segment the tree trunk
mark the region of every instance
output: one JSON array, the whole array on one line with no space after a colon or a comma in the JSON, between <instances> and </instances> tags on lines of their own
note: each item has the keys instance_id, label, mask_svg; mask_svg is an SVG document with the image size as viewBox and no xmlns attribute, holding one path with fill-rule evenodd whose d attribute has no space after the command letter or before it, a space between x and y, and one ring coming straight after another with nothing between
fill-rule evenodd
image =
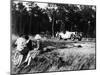
<instances>
[{"instance_id":1,"label":"tree trunk","mask_svg":"<svg viewBox=\"0 0 100 75\"><path fill-rule=\"evenodd\" d=\"M32 19L32 15L30 13L30 17L29 26L29 34L31 34L31 26L32 22L31 24Z\"/></svg>"},{"instance_id":2,"label":"tree trunk","mask_svg":"<svg viewBox=\"0 0 100 75\"><path fill-rule=\"evenodd\" d=\"M22 14L20 12L20 22L19 26L20 24L19 29L19 34L22 34Z\"/></svg>"},{"instance_id":3,"label":"tree trunk","mask_svg":"<svg viewBox=\"0 0 100 75\"><path fill-rule=\"evenodd\" d=\"M52 37L54 37L54 20L55 20L53 15L52 26Z\"/></svg>"}]
</instances>

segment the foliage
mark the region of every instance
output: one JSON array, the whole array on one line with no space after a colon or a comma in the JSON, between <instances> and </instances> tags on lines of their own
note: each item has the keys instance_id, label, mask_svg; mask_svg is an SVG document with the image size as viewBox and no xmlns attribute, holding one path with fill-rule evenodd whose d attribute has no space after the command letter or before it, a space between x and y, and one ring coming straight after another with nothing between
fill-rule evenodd
<instances>
[{"instance_id":1,"label":"foliage","mask_svg":"<svg viewBox=\"0 0 100 75\"><path fill-rule=\"evenodd\" d=\"M27 34L31 34L33 35L39 33L48 31L49 32L53 34L51 35L55 35L55 32L60 31L66 31L64 30L75 31L82 32L84 33L86 37L95 37L96 25L96 6L81 5L69 4L58 4L46 3L44 4L48 4L48 6L44 8L39 7L35 2L26 2L26 4L25 6L25 2L21 2L15 3L13 1L11 9L12 15L11 13L12 17L12 32L16 34L21 34L19 33Z\"/></svg>"}]
</instances>

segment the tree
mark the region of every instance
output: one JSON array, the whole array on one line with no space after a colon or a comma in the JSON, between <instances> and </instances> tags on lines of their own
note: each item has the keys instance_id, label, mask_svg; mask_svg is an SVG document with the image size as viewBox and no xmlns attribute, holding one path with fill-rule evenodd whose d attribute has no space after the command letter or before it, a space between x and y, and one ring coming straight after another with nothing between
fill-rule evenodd
<instances>
[{"instance_id":1,"label":"tree","mask_svg":"<svg viewBox=\"0 0 100 75\"><path fill-rule=\"evenodd\" d=\"M46 14L47 13L49 18L52 23L52 37L54 37L54 35L55 31L54 31L55 19L57 7L56 4L50 4L49 2L48 7L46 10Z\"/></svg>"},{"instance_id":2,"label":"tree","mask_svg":"<svg viewBox=\"0 0 100 75\"><path fill-rule=\"evenodd\" d=\"M74 31L82 32L84 33L90 37L93 37L91 36L95 35L96 25L96 10L95 6L76 5L74 4L75 5L69 4L58 4L46 3L49 5L45 8L42 8L37 5L37 3L33 2L27 2L25 6L24 4L26 3L23 2L21 3L14 4L13 2L12 9L12 25L14 33L18 33L18 34L22 33L29 34L35 34L48 31L49 33L50 31L53 38L55 33L55 32L60 31L67 31L65 30Z\"/></svg>"}]
</instances>

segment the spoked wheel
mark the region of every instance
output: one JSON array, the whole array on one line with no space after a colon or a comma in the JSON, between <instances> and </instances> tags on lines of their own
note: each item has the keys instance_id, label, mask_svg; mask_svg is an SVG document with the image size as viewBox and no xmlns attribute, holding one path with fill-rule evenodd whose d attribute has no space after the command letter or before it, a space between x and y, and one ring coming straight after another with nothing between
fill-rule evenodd
<instances>
[{"instance_id":1,"label":"spoked wheel","mask_svg":"<svg viewBox=\"0 0 100 75\"><path fill-rule=\"evenodd\" d=\"M74 41L75 39L76 38L72 37L71 40Z\"/></svg>"},{"instance_id":2,"label":"spoked wheel","mask_svg":"<svg viewBox=\"0 0 100 75\"><path fill-rule=\"evenodd\" d=\"M75 39L75 35L72 34L71 36L71 40L74 41Z\"/></svg>"}]
</instances>

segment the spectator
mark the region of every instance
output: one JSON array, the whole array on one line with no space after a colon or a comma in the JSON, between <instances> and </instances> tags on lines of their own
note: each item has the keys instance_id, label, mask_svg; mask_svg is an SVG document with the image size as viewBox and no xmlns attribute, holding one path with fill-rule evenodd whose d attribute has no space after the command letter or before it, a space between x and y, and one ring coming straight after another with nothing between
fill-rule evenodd
<instances>
[{"instance_id":1,"label":"spectator","mask_svg":"<svg viewBox=\"0 0 100 75\"><path fill-rule=\"evenodd\" d=\"M30 62L31 62L31 58L34 59L39 54L40 51L39 50L40 49L40 40L41 40L41 36L38 34L35 37L34 39L36 40L36 44L37 45L36 48L34 47L34 49L28 52L28 54L25 61L24 61L24 64L25 62L28 62L28 64L26 65L26 67L30 65ZM30 45L29 45L30 46ZM34 46L34 45L33 46Z\"/></svg>"},{"instance_id":2,"label":"spectator","mask_svg":"<svg viewBox=\"0 0 100 75\"><path fill-rule=\"evenodd\" d=\"M18 68L22 62L23 61L24 61L28 53L32 46L30 42L29 37L26 35L22 36L21 36L16 40L15 44L17 45L16 50L16 52L14 57L16 60L16 55L19 54L19 56L18 60L19 60L17 64L18 64Z\"/></svg>"}]
</instances>

